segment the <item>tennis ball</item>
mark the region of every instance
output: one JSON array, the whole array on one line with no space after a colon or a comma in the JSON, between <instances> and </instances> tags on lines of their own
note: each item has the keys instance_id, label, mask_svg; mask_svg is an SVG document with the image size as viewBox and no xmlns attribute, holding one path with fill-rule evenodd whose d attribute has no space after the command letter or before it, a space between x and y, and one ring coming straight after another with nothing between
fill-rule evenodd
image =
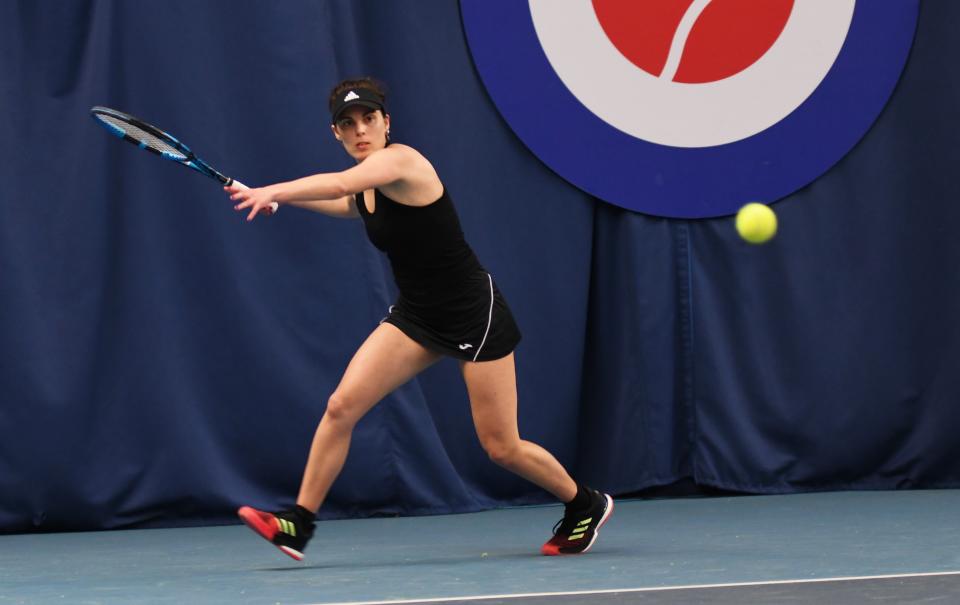
<instances>
[{"instance_id":1,"label":"tennis ball","mask_svg":"<svg viewBox=\"0 0 960 605\"><path fill-rule=\"evenodd\" d=\"M745 205L737 212L735 224L737 232L746 241L753 244L761 244L771 239L777 231L777 216L768 206L761 203L752 202Z\"/></svg>"}]
</instances>

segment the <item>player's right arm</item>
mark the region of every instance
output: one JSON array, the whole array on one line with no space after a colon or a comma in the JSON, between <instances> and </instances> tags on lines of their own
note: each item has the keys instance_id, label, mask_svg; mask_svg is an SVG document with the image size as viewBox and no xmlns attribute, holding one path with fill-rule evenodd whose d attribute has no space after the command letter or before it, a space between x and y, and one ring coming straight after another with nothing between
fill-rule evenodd
<instances>
[{"instance_id":1,"label":"player's right arm","mask_svg":"<svg viewBox=\"0 0 960 605\"><path fill-rule=\"evenodd\" d=\"M300 200L287 202L288 205L294 206L308 210L339 218L358 218L359 214L355 204L353 195L348 195L340 198L330 199Z\"/></svg>"},{"instance_id":2,"label":"player's right arm","mask_svg":"<svg viewBox=\"0 0 960 605\"><path fill-rule=\"evenodd\" d=\"M374 151L356 166L340 172L316 174L289 181L257 188L243 189L234 185L224 187L225 191L235 203L235 210L248 210L247 221L252 220L260 211L269 206L321 200L341 201L366 190L393 185L407 177L422 156L406 146L398 145ZM345 208L340 204L341 209L345 212Z\"/></svg>"}]
</instances>

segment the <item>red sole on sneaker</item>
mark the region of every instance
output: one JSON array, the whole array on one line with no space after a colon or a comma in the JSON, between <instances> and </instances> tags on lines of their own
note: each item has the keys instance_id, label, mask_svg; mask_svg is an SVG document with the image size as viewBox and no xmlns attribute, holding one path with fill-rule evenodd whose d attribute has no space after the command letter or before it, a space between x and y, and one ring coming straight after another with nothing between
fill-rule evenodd
<instances>
[{"instance_id":1,"label":"red sole on sneaker","mask_svg":"<svg viewBox=\"0 0 960 605\"><path fill-rule=\"evenodd\" d=\"M272 520L272 515L268 515L245 505L238 510L238 515L243 522L251 529L259 535L271 543L278 530L275 524L264 519L265 516ZM274 544L280 551L297 561L301 561L304 557L302 553L286 546L282 546Z\"/></svg>"},{"instance_id":2,"label":"red sole on sneaker","mask_svg":"<svg viewBox=\"0 0 960 605\"><path fill-rule=\"evenodd\" d=\"M262 537L271 542L277 531L275 524L267 522L263 519L264 515L259 511L245 505L238 510L238 515L245 524Z\"/></svg>"}]
</instances>

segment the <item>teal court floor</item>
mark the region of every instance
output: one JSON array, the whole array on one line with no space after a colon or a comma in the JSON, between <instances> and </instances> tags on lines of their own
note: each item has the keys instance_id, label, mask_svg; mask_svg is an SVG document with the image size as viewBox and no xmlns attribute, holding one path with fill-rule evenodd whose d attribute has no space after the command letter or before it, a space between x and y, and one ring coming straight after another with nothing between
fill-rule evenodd
<instances>
[{"instance_id":1,"label":"teal court floor","mask_svg":"<svg viewBox=\"0 0 960 605\"><path fill-rule=\"evenodd\" d=\"M590 553L571 557L542 557L538 549L563 511L559 506L528 507L446 516L329 521L320 523L303 562L294 561L241 525L212 527L0 536L0 603L165 604L239 604L480 603L487 605L670 603L960 603L960 489L617 501L615 511Z\"/></svg>"}]
</instances>

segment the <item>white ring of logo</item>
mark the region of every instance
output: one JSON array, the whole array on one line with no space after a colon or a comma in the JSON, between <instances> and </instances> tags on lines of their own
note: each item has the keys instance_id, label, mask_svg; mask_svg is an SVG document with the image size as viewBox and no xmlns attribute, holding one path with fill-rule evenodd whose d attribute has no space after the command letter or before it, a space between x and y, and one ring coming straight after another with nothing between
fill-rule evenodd
<instances>
[{"instance_id":1,"label":"white ring of logo","mask_svg":"<svg viewBox=\"0 0 960 605\"><path fill-rule=\"evenodd\" d=\"M820 85L840 53L851 23L856 0L795 0L792 12L780 37L766 54L745 70L724 80L700 84L685 84L658 78L640 69L621 54L603 31L590 0L566 0L560 9L556 0L528 0L537 36L554 71L571 92L587 109L618 130L642 140L677 147L708 147L738 141L763 131L779 122L801 105ZM698 0L689 10L701 11L710 0Z\"/></svg>"}]
</instances>

